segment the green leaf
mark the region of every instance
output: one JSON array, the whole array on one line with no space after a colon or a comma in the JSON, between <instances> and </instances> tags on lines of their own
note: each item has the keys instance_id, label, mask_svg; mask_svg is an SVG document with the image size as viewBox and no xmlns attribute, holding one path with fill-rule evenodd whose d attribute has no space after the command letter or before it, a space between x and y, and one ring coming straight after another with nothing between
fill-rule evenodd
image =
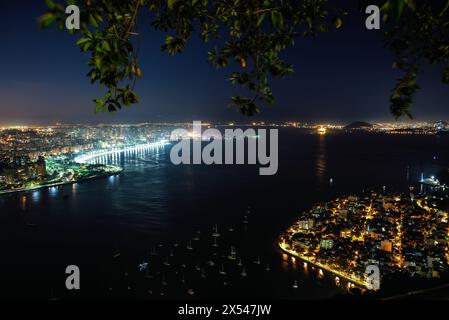
<instances>
[{"instance_id":1,"label":"green leaf","mask_svg":"<svg viewBox=\"0 0 449 320\"><path fill-rule=\"evenodd\" d=\"M88 38L81 38L75 43L79 46L82 46L86 43L90 42L92 40Z\"/></svg>"},{"instance_id":2,"label":"green leaf","mask_svg":"<svg viewBox=\"0 0 449 320\"><path fill-rule=\"evenodd\" d=\"M55 1L49 0L45 0L45 3L48 8L52 10L53 9L55 9L56 5L54 2Z\"/></svg>"},{"instance_id":3,"label":"green leaf","mask_svg":"<svg viewBox=\"0 0 449 320\"><path fill-rule=\"evenodd\" d=\"M167 6L169 9L173 9L173 7L177 0L167 0Z\"/></svg>"},{"instance_id":4,"label":"green leaf","mask_svg":"<svg viewBox=\"0 0 449 320\"><path fill-rule=\"evenodd\" d=\"M260 15L257 22L257 27L260 27L262 24L265 18L266 14L267 13L264 13Z\"/></svg>"},{"instance_id":5,"label":"green leaf","mask_svg":"<svg viewBox=\"0 0 449 320\"><path fill-rule=\"evenodd\" d=\"M93 14L89 14L89 22L93 27L98 28L98 26L99 26L95 16Z\"/></svg>"},{"instance_id":6,"label":"green leaf","mask_svg":"<svg viewBox=\"0 0 449 320\"><path fill-rule=\"evenodd\" d=\"M38 22L42 28L48 28L56 19L57 18L55 14L50 12L47 13L38 18Z\"/></svg>"},{"instance_id":7,"label":"green leaf","mask_svg":"<svg viewBox=\"0 0 449 320\"><path fill-rule=\"evenodd\" d=\"M103 50L107 51L105 52L109 52L111 51L111 47L107 41L102 41L102 46L101 46Z\"/></svg>"},{"instance_id":8,"label":"green leaf","mask_svg":"<svg viewBox=\"0 0 449 320\"><path fill-rule=\"evenodd\" d=\"M334 24L336 29L338 29L342 26L342 22L343 23L341 18L337 17L339 18L336 18Z\"/></svg>"}]
</instances>

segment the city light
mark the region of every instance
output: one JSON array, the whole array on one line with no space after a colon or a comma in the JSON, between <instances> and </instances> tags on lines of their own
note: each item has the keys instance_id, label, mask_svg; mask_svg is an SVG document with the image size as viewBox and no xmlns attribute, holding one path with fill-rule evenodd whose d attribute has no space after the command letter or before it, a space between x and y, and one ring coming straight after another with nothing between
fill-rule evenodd
<instances>
[{"instance_id":1,"label":"city light","mask_svg":"<svg viewBox=\"0 0 449 320\"><path fill-rule=\"evenodd\" d=\"M168 140L163 140L156 142L152 143L129 146L121 148L115 148L111 150L102 150L89 152L75 157L74 161L77 163L87 163L92 160L100 157L117 154L125 152L131 152L147 150L160 148L165 146L169 144Z\"/></svg>"},{"instance_id":2,"label":"city light","mask_svg":"<svg viewBox=\"0 0 449 320\"><path fill-rule=\"evenodd\" d=\"M322 127L319 127L317 131L318 131L318 134L323 135L325 135L327 131L327 130L324 126L320 126Z\"/></svg>"},{"instance_id":3,"label":"city light","mask_svg":"<svg viewBox=\"0 0 449 320\"><path fill-rule=\"evenodd\" d=\"M426 195L390 194L385 195L374 193L363 197L350 196L315 206L308 211L302 213L298 221L284 233L280 240L279 245L282 250L304 261L304 268L309 263L319 268L319 277L323 276L323 270L333 273L338 279L343 278L358 286L371 290L371 286L365 276L365 268L372 264L378 266L382 260L381 272L385 275L397 272L407 273L411 277L420 277L437 278L445 271L449 249L447 239L438 237L439 232L448 234L447 218L449 214L441 208ZM423 234L417 234L414 229L423 230ZM431 242L423 239L437 239ZM427 261L433 261L429 266ZM421 255L427 259L420 259Z\"/></svg>"}]
</instances>

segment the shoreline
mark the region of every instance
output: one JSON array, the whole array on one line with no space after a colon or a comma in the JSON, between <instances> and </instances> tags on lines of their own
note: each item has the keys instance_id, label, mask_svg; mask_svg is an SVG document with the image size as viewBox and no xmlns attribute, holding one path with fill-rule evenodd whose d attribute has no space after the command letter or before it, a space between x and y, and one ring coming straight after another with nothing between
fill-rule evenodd
<instances>
[{"instance_id":1,"label":"shoreline","mask_svg":"<svg viewBox=\"0 0 449 320\"><path fill-rule=\"evenodd\" d=\"M108 177L120 174L123 172L123 168L117 167L115 168L119 169L121 169L116 172L108 174L102 174L76 180L72 181L59 182L45 185L41 185L34 187L29 187L16 189L6 190L0 191L0 196L17 193L24 193L32 191L34 191L46 188L58 187L61 186L74 184L79 183L86 181L92 180L97 178L101 178Z\"/></svg>"},{"instance_id":2,"label":"shoreline","mask_svg":"<svg viewBox=\"0 0 449 320\"><path fill-rule=\"evenodd\" d=\"M347 275L341 272L331 268L325 265L323 265L299 254L286 248L280 241L276 241L280 249L284 252L305 262L322 269L351 283L361 288L366 290L371 291L368 286L368 283L359 279L352 278L350 275Z\"/></svg>"}]
</instances>

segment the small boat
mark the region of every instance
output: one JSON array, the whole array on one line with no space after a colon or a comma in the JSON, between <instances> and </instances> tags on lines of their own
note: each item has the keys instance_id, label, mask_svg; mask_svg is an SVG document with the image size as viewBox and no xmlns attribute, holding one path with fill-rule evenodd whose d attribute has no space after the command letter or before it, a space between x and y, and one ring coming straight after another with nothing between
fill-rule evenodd
<instances>
[{"instance_id":1,"label":"small boat","mask_svg":"<svg viewBox=\"0 0 449 320\"><path fill-rule=\"evenodd\" d=\"M252 263L259 265L261 264L260 257L259 257Z\"/></svg>"},{"instance_id":2,"label":"small boat","mask_svg":"<svg viewBox=\"0 0 449 320\"><path fill-rule=\"evenodd\" d=\"M170 266L169 260L168 256L165 261L164 260L163 265L168 266Z\"/></svg>"},{"instance_id":3,"label":"small boat","mask_svg":"<svg viewBox=\"0 0 449 320\"><path fill-rule=\"evenodd\" d=\"M234 230L232 224L231 224L228 230L229 232L233 232Z\"/></svg>"},{"instance_id":4,"label":"small boat","mask_svg":"<svg viewBox=\"0 0 449 320\"><path fill-rule=\"evenodd\" d=\"M238 266L242 266L243 264L242 259L240 259L238 263Z\"/></svg>"},{"instance_id":5,"label":"small boat","mask_svg":"<svg viewBox=\"0 0 449 320\"><path fill-rule=\"evenodd\" d=\"M149 266L148 262L142 262L142 263L138 265L139 271L147 271L148 269L148 264Z\"/></svg>"},{"instance_id":6,"label":"small boat","mask_svg":"<svg viewBox=\"0 0 449 320\"><path fill-rule=\"evenodd\" d=\"M295 280L293 286L294 289L297 289L299 287L298 284L297 280Z\"/></svg>"},{"instance_id":7,"label":"small boat","mask_svg":"<svg viewBox=\"0 0 449 320\"><path fill-rule=\"evenodd\" d=\"M266 271L270 271L270 267L269 264L267 264L265 269Z\"/></svg>"},{"instance_id":8,"label":"small boat","mask_svg":"<svg viewBox=\"0 0 449 320\"><path fill-rule=\"evenodd\" d=\"M231 246L231 251L229 257L228 255L228 259L233 260L237 259L236 258L236 254L235 247Z\"/></svg>"},{"instance_id":9,"label":"small boat","mask_svg":"<svg viewBox=\"0 0 449 320\"><path fill-rule=\"evenodd\" d=\"M218 228L217 224L215 224L213 229L214 231L212 234L213 237L219 237L220 235L218 232Z\"/></svg>"},{"instance_id":10,"label":"small boat","mask_svg":"<svg viewBox=\"0 0 449 320\"><path fill-rule=\"evenodd\" d=\"M210 261L209 260L207 264L212 267L216 264L211 260Z\"/></svg>"},{"instance_id":11,"label":"small boat","mask_svg":"<svg viewBox=\"0 0 449 320\"><path fill-rule=\"evenodd\" d=\"M224 265L222 264L220 268L219 272L221 275L225 275L226 273L224 269Z\"/></svg>"},{"instance_id":12,"label":"small boat","mask_svg":"<svg viewBox=\"0 0 449 320\"><path fill-rule=\"evenodd\" d=\"M193 250L193 248L191 244L191 241L188 241L187 244L187 248L186 246L187 250Z\"/></svg>"},{"instance_id":13,"label":"small boat","mask_svg":"<svg viewBox=\"0 0 449 320\"><path fill-rule=\"evenodd\" d=\"M189 295L194 295L195 294L193 290L194 289L188 289L187 292Z\"/></svg>"},{"instance_id":14,"label":"small boat","mask_svg":"<svg viewBox=\"0 0 449 320\"><path fill-rule=\"evenodd\" d=\"M246 277L247 275L247 274L244 267L243 268L241 275L241 276Z\"/></svg>"},{"instance_id":15,"label":"small boat","mask_svg":"<svg viewBox=\"0 0 449 320\"><path fill-rule=\"evenodd\" d=\"M248 224L249 223L248 218L245 214L243 222L244 224Z\"/></svg>"},{"instance_id":16,"label":"small boat","mask_svg":"<svg viewBox=\"0 0 449 320\"><path fill-rule=\"evenodd\" d=\"M56 301L59 299L54 295L54 291L55 290L51 289L51 298L48 300L52 301Z\"/></svg>"},{"instance_id":17,"label":"small boat","mask_svg":"<svg viewBox=\"0 0 449 320\"><path fill-rule=\"evenodd\" d=\"M198 229L192 238L194 241L199 241L200 239L201 232L200 229Z\"/></svg>"}]
</instances>

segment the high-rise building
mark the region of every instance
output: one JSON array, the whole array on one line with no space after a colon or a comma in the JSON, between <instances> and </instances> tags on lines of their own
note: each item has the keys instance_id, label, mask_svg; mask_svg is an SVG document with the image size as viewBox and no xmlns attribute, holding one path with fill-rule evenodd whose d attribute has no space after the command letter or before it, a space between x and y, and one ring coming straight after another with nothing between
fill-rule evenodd
<instances>
[{"instance_id":1,"label":"high-rise building","mask_svg":"<svg viewBox=\"0 0 449 320\"><path fill-rule=\"evenodd\" d=\"M0 175L4 169L9 167L10 163L10 159L5 157L0 157Z\"/></svg>"},{"instance_id":2,"label":"high-rise building","mask_svg":"<svg viewBox=\"0 0 449 320\"><path fill-rule=\"evenodd\" d=\"M21 155L23 156L14 156L13 161L13 163L14 167L18 168L19 167L24 167L28 165L30 161L30 160L29 156Z\"/></svg>"},{"instance_id":3,"label":"high-rise building","mask_svg":"<svg viewBox=\"0 0 449 320\"><path fill-rule=\"evenodd\" d=\"M321 239L320 243L320 247L323 249L332 249L332 248L334 244L334 243L333 239L328 238L324 238L322 239Z\"/></svg>"},{"instance_id":4,"label":"high-rise building","mask_svg":"<svg viewBox=\"0 0 449 320\"><path fill-rule=\"evenodd\" d=\"M37 172L38 175L41 176L45 176L46 174L46 162L44 157L43 156L39 156L36 164Z\"/></svg>"},{"instance_id":5,"label":"high-rise building","mask_svg":"<svg viewBox=\"0 0 449 320\"><path fill-rule=\"evenodd\" d=\"M381 243L381 249L384 251L388 252L392 252L393 245L391 241L389 240L382 240Z\"/></svg>"}]
</instances>

